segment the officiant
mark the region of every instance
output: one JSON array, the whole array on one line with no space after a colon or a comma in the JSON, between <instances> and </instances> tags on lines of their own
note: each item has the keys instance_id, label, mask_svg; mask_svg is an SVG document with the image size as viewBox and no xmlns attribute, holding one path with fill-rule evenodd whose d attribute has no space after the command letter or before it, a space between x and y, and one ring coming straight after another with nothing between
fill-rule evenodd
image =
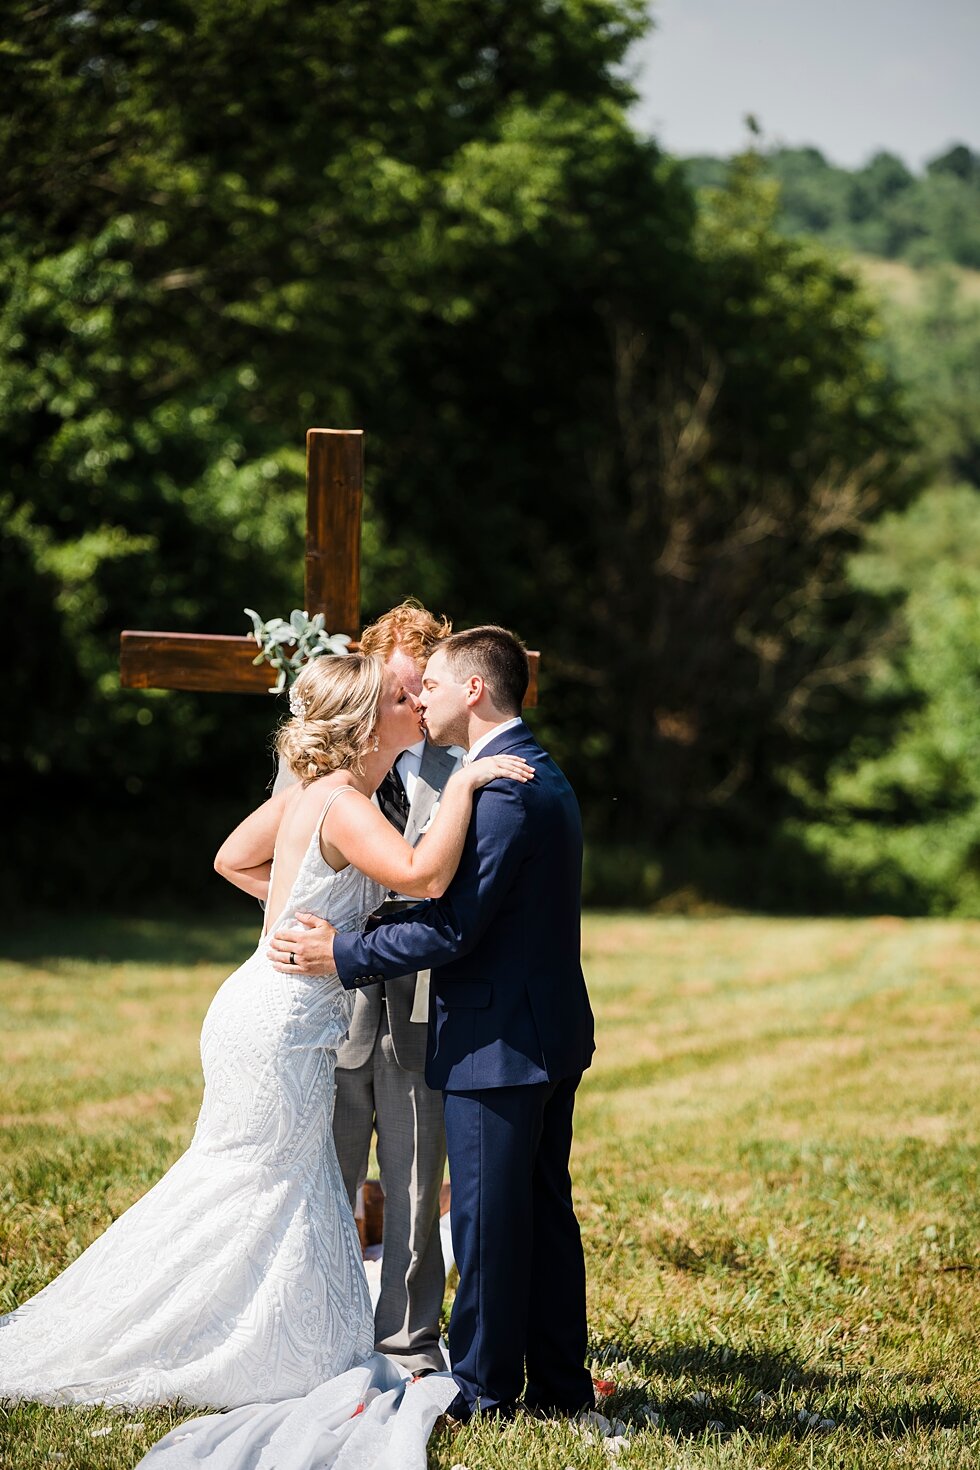
<instances>
[{"instance_id":1,"label":"officiant","mask_svg":"<svg viewBox=\"0 0 980 1470\"><path fill-rule=\"evenodd\" d=\"M446 1277L439 1226L446 1148L441 1094L427 1087L424 1076L428 1007L428 974L408 975L357 993L349 1036L338 1052L334 1135L343 1176L352 1206L367 1175L371 1139L375 1135L380 1178L385 1197L380 1295L375 1314L376 1347L414 1374L446 1368L440 1344L440 1320ZM376 794L385 816L414 845L433 816L445 783L459 764L462 751L439 748L421 740L403 753ZM410 600L384 614L361 634L361 651L381 656L412 696L420 693L422 672L433 646L451 632L451 624ZM397 908L401 901L394 895L385 907Z\"/></svg>"}]
</instances>

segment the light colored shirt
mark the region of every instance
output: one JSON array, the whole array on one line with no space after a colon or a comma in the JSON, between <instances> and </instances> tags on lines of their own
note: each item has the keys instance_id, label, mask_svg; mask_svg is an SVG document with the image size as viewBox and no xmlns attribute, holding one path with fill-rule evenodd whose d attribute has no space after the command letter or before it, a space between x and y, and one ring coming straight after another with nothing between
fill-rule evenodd
<instances>
[{"instance_id":1,"label":"light colored shirt","mask_svg":"<svg viewBox=\"0 0 980 1470\"><path fill-rule=\"evenodd\" d=\"M468 765L480 755L484 748L501 734L517 726L522 723L522 716L517 716L499 724L479 738L470 748L467 754L463 759L463 764Z\"/></svg>"},{"instance_id":2,"label":"light colored shirt","mask_svg":"<svg viewBox=\"0 0 980 1470\"><path fill-rule=\"evenodd\" d=\"M414 799L416 783L420 772L422 758L426 742L422 739L399 755L395 763L395 768L403 784L410 806Z\"/></svg>"}]
</instances>

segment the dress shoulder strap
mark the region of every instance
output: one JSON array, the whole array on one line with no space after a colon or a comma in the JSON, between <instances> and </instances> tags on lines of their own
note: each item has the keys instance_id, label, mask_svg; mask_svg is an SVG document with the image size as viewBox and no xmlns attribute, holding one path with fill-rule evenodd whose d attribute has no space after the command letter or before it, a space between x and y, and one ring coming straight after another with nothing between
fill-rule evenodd
<instances>
[{"instance_id":1,"label":"dress shoulder strap","mask_svg":"<svg viewBox=\"0 0 980 1470\"><path fill-rule=\"evenodd\" d=\"M319 833L322 827L322 823L334 802L340 797L346 793L356 791L354 787L345 785L334 789L327 798L316 825L315 832Z\"/></svg>"}]
</instances>

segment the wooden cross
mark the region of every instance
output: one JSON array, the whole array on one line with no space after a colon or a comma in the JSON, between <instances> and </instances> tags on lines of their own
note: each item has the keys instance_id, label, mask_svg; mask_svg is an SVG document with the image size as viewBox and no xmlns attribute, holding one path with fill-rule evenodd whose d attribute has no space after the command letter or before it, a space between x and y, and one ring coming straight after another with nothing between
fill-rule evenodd
<instances>
[{"instance_id":1,"label":"wooden cross","mask_svg":"<svg viewBox=\"0 0 980 1470\"><path fill-rule=\"evenodd\" d=\"M307 500L304 607L310 616L322 612L328 633L345 633L355 639L360 629L360 551L363 486L363 430L310 429L307 434ZM258 648L251 636L134 631L121 633L120 680L122 687L267 694L275 673L267 663L253 664ZM539 654L529 653L531 680L525 705L536 704ZM242 599L254 596L245 588Z\"/></svg>"}]
</instances>

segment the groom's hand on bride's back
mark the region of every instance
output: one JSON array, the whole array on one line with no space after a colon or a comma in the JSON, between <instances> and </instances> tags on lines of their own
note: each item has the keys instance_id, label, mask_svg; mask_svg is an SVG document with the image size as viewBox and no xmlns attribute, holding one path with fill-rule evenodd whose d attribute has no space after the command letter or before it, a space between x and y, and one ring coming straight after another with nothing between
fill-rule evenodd
<instances>
[{"instance_id":1,"label":"groom's hand on bride's back","mask_svg":"<svg viewBox=\"0 0 980 1470\"><path fill-rule=\"evenodd\" d=\"M283 973L331 976L337 975L333 959L333 940L337 931L329 922L314 914L300 911L294 917L304 928L283 929L276 932L270 940L267 955L274 968Z\"/></svg>"}]
</instances>

